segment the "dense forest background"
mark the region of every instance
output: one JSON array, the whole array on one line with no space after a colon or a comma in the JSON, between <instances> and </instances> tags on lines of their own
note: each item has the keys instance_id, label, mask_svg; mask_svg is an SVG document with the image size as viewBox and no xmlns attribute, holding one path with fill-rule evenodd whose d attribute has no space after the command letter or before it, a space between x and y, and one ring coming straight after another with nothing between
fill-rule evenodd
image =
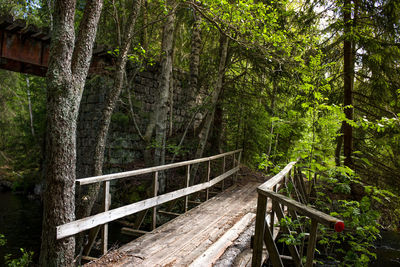
<instances>
[{"instance_id":1,"label":"dense forest background","mask_svg":"<svg viewBox=\"0 0 400 267\"><path fill-rule=\"evenodd\" d=\"M314 184L314 195L325 200L319 204L323 208L332 205L333 196L318 187L329 185L331 193L343 198L348 218L355 214L366 214L366 222L358 221L354 225L368 224L372 220L387 228L398 229L400 216L399 194L400 189L400 4L397 0L289 1L212 1L106 0L99 20L95 47L101 47L116 59L116 65L108 69L105 75L115 80L108 93L109 108L104 110L98 138L93 175L100 175L102 171L105 145L110 120L135 125L142 115L130 112L129 105L135 101L134 89L130 89L125 66L137 73L154 64L160 64L159 87L160 95L153 114L146 114L148 122L145 128L136 130L147 145L142 164L149 166L163 164L172 160L195 158L243 147L243 165L269 173L276 173L290 161L301 157L305 168L318 175L307 178ZM37 185L44 183L45 153L48 101L48 82L46 78L0 70L0 179L17 191L32 192ZM191 114L202 113L198 127L189 133L185 125L193 125L192 117L178 125L168 113L174 92L170 77L173 67L187 73L189 78L183 89L201 98ZM0 0L0 13L22 19L41 28L53 29L55 3L51 0L43 1L14 1ZM76 6L74 21L76 29L84 19L86 1L78 0ZM112 116L115 106L129 107L124 115ZM167 130L180 126L173 136ZM90 213L90 208L82 208L81 214ZM357 234L364 237L371 228ZM359 256L356 260L367 260Z\"/></svg>"}]
</instances>

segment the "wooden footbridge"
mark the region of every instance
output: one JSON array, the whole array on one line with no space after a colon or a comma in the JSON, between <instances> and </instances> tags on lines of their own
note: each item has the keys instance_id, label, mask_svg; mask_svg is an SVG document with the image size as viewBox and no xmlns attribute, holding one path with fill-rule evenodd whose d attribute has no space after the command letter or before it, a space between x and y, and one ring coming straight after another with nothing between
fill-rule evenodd
<instances>
[{"instance_id":1,"label":"wooden footbridge","mask_svg":"<svg viewBox=\"0 0 400 267\"><path fill-rule=\"evenodd\" d=\"M120 173L87 178L77 180L78 185L102 182L104 186L104 212L62 225L57 227L57 240L103 225L103 256L90 262L86 266L241 266L260 266L268 257L273 266L283 266L285 260L289 260L297 266L312 266L317 235L318 225L320 223L339 231L343 230L343 222L306 205L308 195L301 170L295 167L296 162L289 163L281 172L262 184L262 181L246 176L237 177L242 151L238 150L215 156L160 166ZM109 210L109 195L110 181L145 174L152 174L154 197L121 207ZM108 230L107 223L137 213L143 212L152 209L153 229L150 233L139 229L125 229L125 232L143 233L142 236L115 250L107 251ZM288 215L300 220L311 219L310 227L306 227L306 222L300 230L307 233L301 246L289 245L290 255L280 255L274 241L279 232L289 233L293 230L288 226L279 226L279 220ZM158 195L158 177L161 172L182 167L186 170L185 188ZM175 203L179 200L183 200L185 213L164 224L157 228L157 209L169 202ZM191 169L196 169L202 164L206 166L205 179L191 186ZM216 187L224 188L228 178L234 180L233 184L209 200L209 196ZM196 202L202 192L206 201L187 211L190 203ZM220 164L220 175L212 171L216 163ZM244 249L237 251L237 242L245 242ZM165 214L178 215L171 212L159 210ZM302 260L304 250L306 250L306 261ZM252 245L249 241L254 234ZM286 196L280 194L286 192Z\"/></svg>"}]
</instances>

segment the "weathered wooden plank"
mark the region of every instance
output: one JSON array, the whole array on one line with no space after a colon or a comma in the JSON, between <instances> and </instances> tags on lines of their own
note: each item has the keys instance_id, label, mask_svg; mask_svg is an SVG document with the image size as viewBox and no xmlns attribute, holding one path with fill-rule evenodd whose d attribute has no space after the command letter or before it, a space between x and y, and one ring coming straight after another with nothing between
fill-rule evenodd
<instances>
[{"instance_id":1,"label":"weathered wooden plank","mask_svg":"<svg viewBox=\"0 0 400 267\"><path fill-rule=\"evenodd\" d=\"M189 187L190 183L190 165L187 165L186 176L186 187ZM185 212L187 212L188 208L189 196L186 196L185 199Z\"/></svg>"},{"instance_id":2,"label":"weathered wooden plank","mask_svg":"<svg viewBox=\"0 0 400 267\"><path fill-rule=\"evenodd\" d=\"M202 267L208 266L212 266L216 261L223 253L232 243L248 226L252 222L255 217L255 213L248 213L243 217L216 242L211 245L207 250L192 262L189 266L194 267L198 266Z\"/></svg>"},{"instance_id":3,"label":"weathered wooden plank","mask_svg":"<svg viewBox=\"0 0 400 267\"><path fill-rule=\"evenodd\" d=\"M240 183L227 189L219 195L190 210L186 213L178 217L159 227L153 231L125 245L117 250L115 255L126 255L114 261L112 255L108 259L106 255L91 266L110 266L114 267L123 266L147 267L148 266L187 266L202 255L215 242L216 242L245 215L250 212L254 212L257 196L256 189L259 183L250 183L244 184Z\"/></svg>"},{"instance_id":4,"label":"weathered wooden plank","mask_svg":"<svg viewBox=\"0 0 400 267\"><path fill-rule=\"evenodd\" d=\"M290 209L296 210L298 212L327 226L333 228L336 223L342 221L338 219L313 208L309 207L290 198L274 192L270 190L260 190L260 186L258 189L258 193L277 201L281 204L288 207Z\"/></svg>"},{"instance_id":5,"label":"weathered wooden plank","mask_svg":"<svg viewBox=\"0 0 400 267\"><path fill-rule=\"evenodd\" d=\"M154 173L153 186L153 194L154 198L157 197L158 189L158 172L156 172ZM152 220L152 229L154 230L156 228L157 220L157 210L156 206L153 207Z\"/></svg>"},{"instance_id":6,"label":"weathered wooden plank","mask_svg":"<svg viewBox=\"0 0 400 267\"><path fill-rule=\"evenodd\" d=\"M261 266L262 262L263 239L265 229L265 219L267 203L267 198L264 196L259 194L258 196L257 207L257 211L255 229L255 233L253 247L253 252L252 265L253 267L257 267ZM266 227L268 228L268 224Z\"/></svg>"},{"instance_id":7,"label":"weathered wooden plank","mask_svg":"<svg viewBox=\"0 0 400 267\"><path fill-rule=\"evenodd\" d=\"M77 184L82 185L111 180L135 176L165 170L194 164L213 160L229 155L237 153L241 151L241 149L221 154L209 157L198 159L186 161L159 166L146 168L142 169L118 173L99 176L77 179L76 182Z\"/></svg>"},{"instance_id":8,"label":"weathered wooden plank","mask_svg":"<svg viewBox=\"0 0 400 267\"><path fill-rule=\"evenodd\" d=\"M283 267L283 264L281 259L277 248L275 243L273 235L270 230L270 229L267 224L265 224L263 237L264 243L267 248L269 256L270 259L274 267L278 267L281 266ZM254 265L252 264L253 267L257 266L261 266L259 265ZM261 219L265 220L265 216Z\"/></svg>"},{"instance_id":9,"label":"weathered wooden plank","mask_svg":"<svg viewBox=\"0 0 400 267\"><path fill-rule=\"evenodd\" d=\"M121 233L124 234L134 236L139 236L149 233L148 231L141 230L129 228L128 227L124 227L122 228L121 229Z\"/></svg>"},{"instance_id":10,"label":"weathered wooden plank","mask_svg":"<svg viewBox=\"0 0 400 267\"><path fill-rule=\"evenodd\" d=\"M172 216L177 216L181 215L181 214L173 212L166 211L162 210L158 210L158 214L159 213Z\"/></svg>"},{"instance_id":11,"label":"weathered wooden plank","mask_svg":"<svg viewBox=\"0 0 400 267\"><path fill-rule=\"evenodd\" d=\"M195 211L203 215L198 219L194 218L188 225L190 230L181 235L176 233L181 230L174 231L176 235L172 237L173 242L168 243L168 247L164 247L163 250L157 253L152 253L150 257L153 261L145 261L146 265L153 266L159 264L166 264L176 262L184 266L188 265L205 251L208 247L233 226L234 222L240 219L241 214L245 214L254 210L256 201L255 196L255 186L250 186L240 187L232 191L232 195L222 194L220 197L212 198L213 205L209 207L208 202L198 207ZM171 251L172 247L176 249Z\"/></svg>"},{"instance_id":12,"label":"weathered wooden plank","mask_svg":"<svg viewBox=\"0 0 400 267\"><path fill-rule=\"evenodd\" d=\"M100 213L95 215L71 222L57 227L57 240L92 228L138 212L150 208L154 207L175 199L203 190L212 186L229 176L238 171L240 167L236 167L219 176L208 182L207 182L171 192L163 195L151 198L128 205L105 212Z\"/></svg>"},{"instance_id":13,"label":"weathered wooden plank","mask_svg":"<svg viewBox=\"0 0 400 267\"><path fill-rule=\"evenodd\" d=\"M276 175L267 181L263 184L259 186L260 191L261 190L265 190L270 189L274 186L276 185L283 180L284 177L291 169L296 163L297 162L290 162L287 166Z\"/></svg>"},{"instance_id":14,"label":"weathered wooden plank","mask_svg":"<svg viewBox=\"0 0 400 267\"><path fill-rule=\"evenodd\" d=\"M311 267L313 266L313 262L315 249L317 237L318 222L314 219L312 219L311 222L311 226L309 239L308 243L307 254L306 267Z\"/></svg>"},{"instance_id":15,"label":"weathered wooden plank","mask_svg":"<svg viewBox=\"0 0 400 267\"><path fill-rule=\"evenodd\" d=\"M82 260L90 261L94 261L98 259L99 258L88 256L82 256L82 258L81 256Z\"/></svg>"},{"instance_id":16,"label":"weathered wooden plank","mask_svg":"<svg viewBox=\"0 0 400 267\"><path fill-rule=\"evenodd\" d=\"M110 204L110 192L109 194L110 188L110 183L109 181L105 181L103 184L103 208L105 212L109 210ZM108 249L108 224L104 224L103 226L102 233L102 248L103 254L107 253Z\"/></svg>"},{"instance_id":17,"label":"weathered wooden plank","mask_svg":"<svg viewBox=\"0 0 400 267\"><path fill-rule=\"evenodd\" d=\"M207 176L207 182L211 181L210 180L211 168L211 161L208 161ZM207 188L206 191L206 200L210 199L209 198L209 188Z\"/></svg>"}]
</instances>

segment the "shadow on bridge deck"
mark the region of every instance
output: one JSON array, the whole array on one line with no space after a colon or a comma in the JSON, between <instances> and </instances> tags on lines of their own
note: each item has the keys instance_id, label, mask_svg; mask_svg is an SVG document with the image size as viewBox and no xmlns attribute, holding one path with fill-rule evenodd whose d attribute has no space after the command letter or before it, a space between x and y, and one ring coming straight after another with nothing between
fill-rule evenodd
<instances>
[{"instance_id":1,"label":"shadow on bridge deck","mask_svg":"<svg viewBox=\"0 0 400 267\"><path fill-rule=\"evenodd\" d=\"M151 232L115 250L108 253L96 261L84 266L210 266L215 263L236 238L250 226L254 220L257 200L256 188L260 185L260 182L241 179L237 184L211 199L163 225Z\"/></svg>"}]
</instances>

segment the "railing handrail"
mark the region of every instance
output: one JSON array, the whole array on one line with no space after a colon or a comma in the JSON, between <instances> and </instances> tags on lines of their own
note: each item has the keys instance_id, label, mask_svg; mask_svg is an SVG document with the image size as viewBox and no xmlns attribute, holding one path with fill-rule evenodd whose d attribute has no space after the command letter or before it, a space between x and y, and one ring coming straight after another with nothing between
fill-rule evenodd
<instances>
[{"instance_id":1,"label":"railing handrail","mask_svg":"<svg viewBox=\"0 0 400 267\"><path fill-rule=\"evenodd\" d=\"M98 176L83 178L75 180L77 184L82 185L90 184L98 182L103 182L107 181L135 176L169 169L179 167L200 163L209 161L231 155L242 151L242 149L236 150L220 154L208 157L180 162L163 165L159 166L144 168L142 169L123 172Z\"/></svg>"},{"instance_id":2,"label":"railing handrail","mask_svg":"<svg viewBox=\"0 0 400 267\"><path fill-rule=\"evenodd\" d=\"M206 190L206 201L208 198L208 189L221 181L239 171L242 149L237 150L213 156L171 164L148 168L120 173L87 178L77 180L78 185L88 184L96 182L103 182L105 187L104 200L104 212L67 223L56 227L56 238L59 239L70 236L89 229L102 225L106 227L108 223L126 216L134 214L138 212L153 208L153 230L156 226L156 206L163 204L170 201L185 197L185 211L187 210L188 196L202 190ZM108 210L108 206L109 188L110 180L129 177L146 173L154 173L154 179L153 183L154 197L150 198L110 210ZM186 187L178 190L157 196L158 180L158 172L164 170L178 167L187 166ZM208 161L207 182L189 186L190 172L190 165ZM211 165L211 161L219 158L223 158L223 164L222 173L210 180ZM225 157L233 154L233 167L229 170L225 171ZM105 240L107 235L108 230L104 232L103 240ZM236 153L240 154L236 160ZM106 245L103 250L107 252Z\"/></svg>"},{"instance_id":3,"label":"railing handrail","mask_svg":"<svg viewBox=\"0 0 400 267\"><path fill-rule=\"evenodd\" d=\"M282 194L277 193L278 185L286 187L286 177L294 183L297 178L300 194L296 190L296 184L294 187L298 200L304 202L307 196L299 197L303 194L306 194L305 187L301 171L296 176L296 169L291 177L291 171L297 161L289 163L282 171L257 188L258 195L257 206L257 211L255 227L255 235L253 245L252 267L257 267L262 265L263 243L265 243L273 266L284 266L273 237L275 215L278 220L283 219L285 215L284 210L286 209L291 216L297 217L296 212L310 218L311 224L307 250L306 267L312 267L317 237L318 223L332 227L338 232L343 231L344 227L343 221L310 207ZM291 244L289 250L293 260L297 266L303 266L301 260L301 254L295 245ZM272 201L272 209L269 218L269 223L266 219L266 211L268 204L268 200ZM290 229L286 226L281 227L287 234L291 233Z\"/></svg>"},{"instance_id":4,"label":"railing handrail","mask_svg":"<svg viewBox=\"0 0 400 267\"><path fill-rule=\"evenodd\" d=\"M293 166L298 162L296 161L292 161L294 162L291 162L287 165L286 165L284 169L283 169L277 174L264 183L257 188L260 190L270 190L275 186L280 183L291 170Z\"/></svg>"},{"instance_id":5,"label":"railing handrail","mask_svg":"<svg viewBox=\"0 0 400 267\"><path fill-rule=\"evenodd\" d=\"M317 221L320 223L332 228L338 223L343 221L336 218L325 213L303 204L281 194L275 192L271 190L267 190L257 189L258 193L270 198L289 208L298 212L299 213Z\"/></svg>"}]
</instances>

